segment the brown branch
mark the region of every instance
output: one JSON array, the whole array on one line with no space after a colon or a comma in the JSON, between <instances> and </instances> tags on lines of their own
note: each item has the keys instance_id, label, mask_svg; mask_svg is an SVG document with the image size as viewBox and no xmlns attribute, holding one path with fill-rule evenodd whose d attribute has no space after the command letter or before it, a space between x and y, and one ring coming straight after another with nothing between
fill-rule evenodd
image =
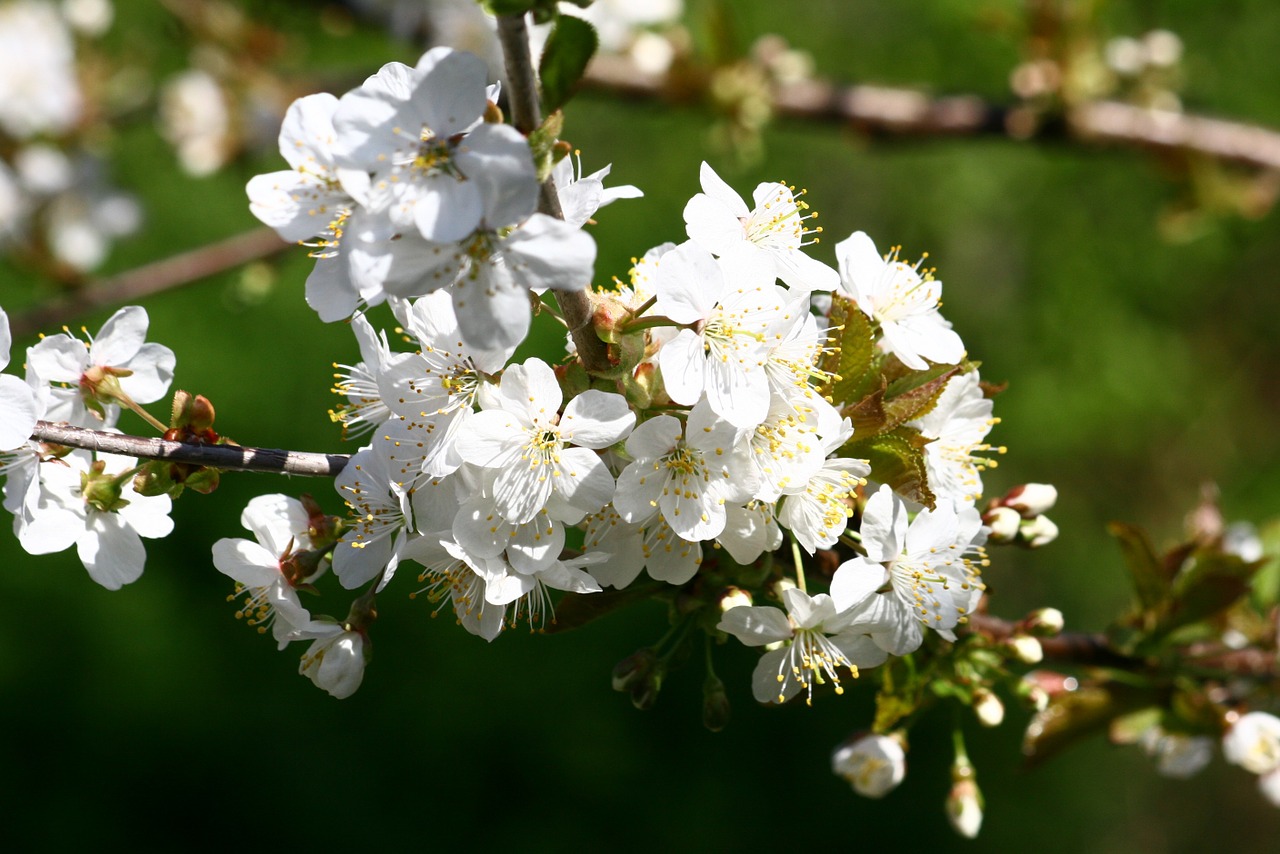
<instances>
[{"instance_id":1,"label":"brown branch","mask_svg":"<svg viewBox=\"0 0 1280 854\"><path fill-rule=\"evenodd\" d=\"M70 319L102 307L133 302L162 291L199 280L255 260L270 256L292 245L281 240L271 228L261 227L88 284L69 297L44 304L11 320L11 328L15 336L27 335L66 323Z\"/></svg>"},{"instance_id":2,"label":"brown branch","mask_svg":"<svg viewBox=\"0 0 1280 854\"><path fill-rule=\"evenodd\" d=\"M508 96L514 126L527 136L541 125L539 91L530 53L525 15L504 15L498 17L498 32L503 51L508 81ZM578 291L555 291L555 297L576 347L579 358L588 373L601 374L609 372L613 365L609 358L607 345L596 333L594 325L594 306L589 289ZM540 188L539 211L559 219L564 219L553 177L548 176Z\"/></svg>"},{"instance_id":3,"label":"brown branch","mask_svg":"<svg viewBox=\"0 0 1280 854\"><path fill-rule=\"evenodd\" d=\"M863 85L840 87L826 81L809 80L774 87L773 106L780 115L804 120L847 123L870 135L929 137L999 136L1016 140L1059 139L1169 151L1195 152L1225 162L1280 172L1280 132L1259 126L1180 113L1153 110L1116 101L1099 101L1068 109L1063 118L1045 120L1028 106L995 104L977 96L966 95L936 98L908 89ZM598 89L639 98L667 97L678 100L700 99L701 88L639 71L629 59L615 55L598 55L588 69L584 82Z\"/></svg>"},{"instance_id":4,"label":"brown branch","mask_svg":"<svg viewBox=\"0 0 1280 854\"><path fill-rule=\"evenodd\" d=\"M1104 633L1064 632L1055 636L1038 638L1046 659L1066 664L1095 667L1105 667L1130 671L1146 670L1159 665L1146 659L1125 655L1114 648ZM1211 655L1198 654L1196 650L1187 650L1186 663L1195 667L1221 671L1235 676L1261 678L1277 678L1280 674L1280 666L1275 653L1253 648L1223 650ZM1017 633L1017 623L984 613L975 613L969 617L968 630L998 643L1007 640Z\"/></svg>"},{"instance_id":5,"label":"brown branch","mask_svg":"<svg viewBox=\"0 0 1280 854\"><path fill-rule=\"evenodd\" d=\"M39 421L31 437L34 441L102 452L121 454L144 459L164 460L211 467L223 470L266 472L312 476L336 477L350 460L348 455L323 454L227 445L203 445L110 433Z\"/></svg>"}]
</instances>

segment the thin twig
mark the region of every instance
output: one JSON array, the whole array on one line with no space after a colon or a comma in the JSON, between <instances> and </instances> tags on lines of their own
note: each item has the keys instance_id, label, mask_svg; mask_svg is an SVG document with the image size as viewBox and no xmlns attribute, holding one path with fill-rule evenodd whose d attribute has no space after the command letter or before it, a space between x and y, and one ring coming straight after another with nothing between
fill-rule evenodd
<instances>
[{"instance_id":1,"label":"thin twig","mask_svg":"<svg viewBox=\"0 0 1280 854\"><path fill-rule=\"evenodd\" d=\"M530 53L525 15L504 15L498 17L498 33L503 51L508 80L508 96L514 126L527 136L541 125L538 87ZM584 368L590 373L606 373L613 367L608 355L608 347L594 331L594 307L589 291L585 289L580 291L556 291L555 296ZM539 209L542 213L564 219L554 181L549 175L540 190Z\"/></svg>"},{"instance_id":2,"label":"thin twig","mask_svg":"<svg viewBox=\"0 0 1280 854\"><path fill-rule=\"evenodd\" d=\"M89 283L69 297L41 305L11 320L12 333L16 336L24 336L46 329L58 327L74 318L103 307L134 302L147 296L201 279L274 254L292 245L285 242L270 228L260 227L205 246L141 266L100 281Z\"/></svg>"},{"instance_id":3,"label":"thin twig","mask_svg":"<svg viewBox=\"0 0 1280 854\"><path fill-rule=\"evenodd\" d=\"M870 135L933 138L1000 136L1017 140L1043 140L1060 139L1143 148L1160 151L1186 151L1253 168L1280 171L1280 132L1266 127L1182 113L1155 110L1116 101L1097 101L1069 109L1061 119L1045 120L1026 106L995 104L972 94L937 98L910 89L865 85L841 87L827 81L811 80L776 86L773 92L773 105L778 114L805 120L847 123ZM639 98L668 97L687 100L700 96L700 87L669 83L661 76L641 72L627 57L600 54L589 67L583 83L598 89Z\"/></svg>"},{"instance_id":4,"label":"thin twig","mask_svg":"<svg viewBox=\"0 0 1280 854\"><path fill-rule=\"evenodd\" d=\"M202 445L97 431L39 420L31 437L34 441L109 453L123 454L143 459L163 460L211 467L223 470L279 473L311 476L336 477L350 460L348 455L325 454L225 445Z\"/></svg>"}]
</instances>

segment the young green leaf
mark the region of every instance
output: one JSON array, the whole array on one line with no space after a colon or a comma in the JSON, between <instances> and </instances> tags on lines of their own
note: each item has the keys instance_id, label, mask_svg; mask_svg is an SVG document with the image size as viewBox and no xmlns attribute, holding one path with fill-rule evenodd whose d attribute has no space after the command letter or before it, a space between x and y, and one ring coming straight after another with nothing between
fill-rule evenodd
<instances>
[{"instance_id":1,"label":"young green leaf","mask_svg":"<svg viewBox=\"0 0 1280 854\"><path fill-rule=\"evenodd\" d=\"M559 15L545 47L539 69L542 85L543 112L549 114L559 109L567 102L573 90L584 74L588 63L598 47L598 37L593 26L584 20L570 15Z\"/></svg>"}]
</instances>

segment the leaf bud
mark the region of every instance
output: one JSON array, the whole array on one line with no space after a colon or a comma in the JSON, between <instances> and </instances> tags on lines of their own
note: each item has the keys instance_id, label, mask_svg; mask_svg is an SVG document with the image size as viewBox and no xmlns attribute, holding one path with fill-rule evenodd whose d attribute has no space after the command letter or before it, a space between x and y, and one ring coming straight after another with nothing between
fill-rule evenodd
<instances>
[{"instance_id":1,"label":"leaf bud","mask_svg":"<svg viewBox=\"0 0 1280 854\"><path fill-rule=\"evenodd\" d=\"M904 778L906 770L904 745L901 736L896 734L889 736L874 734L864 734L859 737L855 736L837 747L832 756L832 770L834 774L845 779L857 794L871 798L880 798L898 786Z\"/></svg>"},{"instance_id":2,"label":"leaf bud","mask_svg":"<svg viewBox=\"0 0 1280 854\"><path fill-rule=\"evenodd\" d=\"M999 697L989 690L979 689L974 695L973 710L980 723L984 726L993 728L998 726L1004 721L1004 706Z\"/></svg>"},{"instance_id":3,"label":"leaf bud","mask_svg":"<svg viewBox=\"0 0 1280 854\"><path fill-rule=\"evenodd\" d=\"M1006 645L1011 655L1019 661L1029 665L1038 663L1043 660L1043 649L1038 639L1029 635L1015 635L1006 640Z\"/></svg>"}]
</instances>

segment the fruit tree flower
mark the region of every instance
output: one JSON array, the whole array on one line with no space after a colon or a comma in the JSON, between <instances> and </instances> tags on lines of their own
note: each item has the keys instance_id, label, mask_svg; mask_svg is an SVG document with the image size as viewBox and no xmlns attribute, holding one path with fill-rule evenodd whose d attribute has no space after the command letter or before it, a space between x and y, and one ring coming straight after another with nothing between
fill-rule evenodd
<instances>
[{"instance_id":1,"label":"fruit tree flower","mask_svg":"<svg viewBox=\"0 0 1280 854\"><path fill-rule=\"evenodd\" d=\"M619 476L613 504L625 522L645 523L659 512L679 537L695 542L716 538L724 529L727 521L726 502L746 502L759 489L759 477L751 464L749 445L738 441L737 430L728 422L718 418L704 399L690 411L683 429L679 419L669 415L658 415L637 427L626 442L626 452L633 460Z\"/></svg>"},{"instance_id":2,"label":"fruit tree flower","mask_svg":"<svg viewBox=\"0 0 1280 854\"><path fill-rule=\"evenodd\" d=\"M840 745L832 755L832 772L849 782L854 791L860 795L871 798L880 798L898 786L906 775L906 756L901 740L892 736L868 734L853 741Z\"/></svg>"},{"instance_id":3,"label":"fruit tree flower","mask_svg":"<svg viewBox=\"0 0 1280 854\"><path fill-rule=\"evenodd\" d=\"M530 359L522 365L513 365L504 371L493 408L481 411L470 419L468 432L458 437L457 448L462 459L476 465L500 470L493 487L498 509L509 522L526 523L553 501L578 509L577 517L598 511L613 498L614 480L596 451L620 441L629 434L636 418L621 395L588 389L571 400L560 415L563 394L551 368L539 359Z\"/></svg>"},{"instance_id":4,"label":"fruit tree flower","mask_svg":"<svg viewBox=\"0 0 1280 854\"><path fill-rule=\"evenodd\" d=\"M928 366L927 359L936 363L956 364L964 357L965 349L961 340L938 310L942 285L927 272L922 276L917 265L910 265L898 260L895 252L887 258L882 257L869 237L864 232L857 232L835 246L840 274L840 290L855 300L863 313L879 324L883 335L883 345L908 367L924 371Z\"/></svg>"},{"instance_id":5,"label":"fruit tree flower","mask_svg":"<svg viewBox=\"0 0 1280 854\"><path fill-rule=\"evenodd\" d=\"M316 620L290 634L289 640L312 640L300 663L299 673L306 676L318 687L338 699L344 699L352 695L359 687L363 678L366 661L368 641L364 632L347 628L342 624L325 620Z\"/></svg>"},{"instance_id":6,"label":"fruit tree flower","mask_svg":"<svg viewBox=\"0 0 1280 854\"><path fill-rule=\"evenodd\" d=\"M1249 712L1239 717L1223 737L1223 753L1227 761L1240 766L1251 773L1263 775L1280 769L1280 718L1264 712Z\"/></svg>"},{"instance_id":7,"label":"fruit tree flower","mask_svg":"<svg viewBox=\"0 0 1280 854\"><path fill-rule=\"evenodd\" d=\"M70 129L81 115L82 97L76 78L73 38L53 4L31 0L0 4L0 130L17 139L24 139L43 133L60 133Z\"/></svg>"},{"instance_id":8,"label":"fruit tree flower","mask_svg":"<svg viewBox=\"0 0 1280 854\"><path fill-rule=\"evenodd\" d=\"M870 599L860 618L879 623L870 633L875 642L892 655L903 655L920 647L925 627L934 630L948 640L955 640L953 629L972 612L983 592L980 571L987 562L982 546L987 535L977 511L970 507L958 507L948 500L940 500L935 510L923 509L908 526L906 504L884 485L867 502L860 529L862 546L867 553L844 564L832 583L833 595L842 583L864 584L869 577L877 588L887 582L891 589Z\"/></svg>"},{"instance_id":9,"label":"fruit tree flower","mask_svg":"<svg viewBox=\"0 0 1280 854\"><path fill-rule=\"evenodd\" d=\"M806 703L811 705L814 683L833 682L837 694L843 693L839 672L842 667L856 678L859 668L875 667L887 660L887 654L876 645L861 628L851 625L858 605L874 594L875 587L853 578L836 592L811 596L797 588L788 588L782 593L786 611L767 606L738 606L726 610L717 628L733 635L748 646L782 645L762 656L753 674L753 694L758 701L784 703L804 689L807 693Z\"/></svg>"},{"instance_id":10,"label":"fruit tree flower","mask_svg":"<svg viewBox=\"0 0 1280 854\"><path fill-rule=\"evenodd\" d=\"M163 345L145 342L149 320L146 310L138 306L128 306L116 312L86 344L68 333L46 337L28 351L28 361L32 370L45 382L68 384L78 390L78 399L71 402L70 411L61 419L80 426L91 424L89 413L100 423L106 416L108 407L120 402L142 404L154 402L166 394L172 379L176 360L172 350Z\"/></svg>"},{"instance_id":11,"label":"fruit tree flower","mask_svg":"<svg viewBox=\"0 0 1280 854\"><path fill-rule=\"evenodd\" d=\"M749 210L738 194L704 161L699 177L704 192L694 195L683 210L688 236L701 247L715 255L733 259L736 266L761 267L793 288L804 291L836 289L839 283L837 273L826 265L806 255L801 248L808 242L805 238L819 229L805 229L805 221L817 215L803 213L809 208L805 202L798 200L792 188L777 182L759 184L753 194L754 208Z\"/></svg>"},{"instance_id":12,"label":"fruit tree flower","mask_svg":"<svg viewBox=\"0 0 1280 854\"><path fill-rule=\"evenodd\" d=\"M213 562L217 569L237 582L237 594L245 597L246 603L237 614L253 625L270 624L273 636L282 648L288 643L290 633L308 624L312 618L299 601L296 589L314 578L324 569L299 558L311 547L309 533L310 521L307 511L299 500L280 494L257 496L249 502L241 517L241 524L255 535L255 541L238 538L222 538L213 545Z\"/></svg>"},{"instance_id":13,"label":"fruit tree flower","mask_svg":"<svg viewBox=\"0 0 1280 854\"><path fill-rule=\"evenodd\" d=\"M31 517L19 532L20 543L29 554L53 554L74 545L82 562L92 578L107 589L116 590L142 576L146 557L141 538L160 538L169 535L174 525L169 516L171 501L167 495L143 496L135 492L131 483L137 462L132 458L100 453L94 461L86 452L75 451L60 460L41 464L38 499L29 508Z\"/></svg>"},{"instance_id":14,"label":"fruit tree flower","mask_svg":"<svg viewBox=\"0 0 1280 854\"><path fill-rule=\"evenodd\" d=\"M948 381L934 408L921 418L909 423L932 441L923 448L928 482L936 497L950 499L959 504L973 504L982 494L981 471L996 466L996 462L979 455L983 451L1002 451L983 441L998 419L992 417L992 401L982 394L977 371L970 371Z\"/></svg>"},{"instance_id":15,"label":"fruit tree flower","mask_svg":"<svg viewBox=\"0 0 1280 854\"><path fill-rule=\"evenodd\" d=\"M26 443L37 421L43 413L35 391L28 383L12 375L0 374L0 451L17 449ZM7 313L0 307L0 372L8 366L12 341Z\"/></svg>"}]
</instances>

